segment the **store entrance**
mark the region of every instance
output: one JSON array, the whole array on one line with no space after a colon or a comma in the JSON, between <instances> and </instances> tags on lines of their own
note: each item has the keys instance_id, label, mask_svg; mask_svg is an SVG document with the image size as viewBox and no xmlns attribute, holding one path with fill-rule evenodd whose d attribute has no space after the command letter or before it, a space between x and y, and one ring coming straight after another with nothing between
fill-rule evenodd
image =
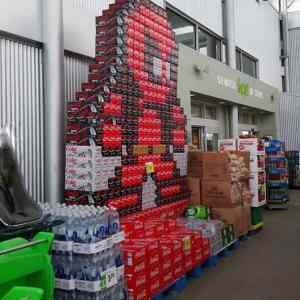
<instances>
[{"instance_id":1,"label":"store entrance","mask_svg":"<svg viewBox=\"0 0 300 300\"><path fill-rule=\"evenodd\" d=\"M219 134L214 132L210 132L206 127L202 126L193 126L192 129L192 143L198 150L203 151L218 151L218 144Z\"/></svg>"},{"instance_id":2,"label":"store entrance","mask_svg":"<svg viewBox=\"0 0 300 300\"><path fill-rule=\"evenodd\" d=\"M192 143L197 149L201 151L205 151L205 145L204 141L205 135L205 127L192 127Z\"/></svg>"},{"instance_id":3,"label":"store entrance","mask_svg":"<svg viewBox=\"0 0 300 300\"><path fill-rule=\"evenodd\" d=\"M206 151L211 152L218 151L218 144L219 134L217 133L207 133L206 136Z\"/></svg>"}]
</instances>

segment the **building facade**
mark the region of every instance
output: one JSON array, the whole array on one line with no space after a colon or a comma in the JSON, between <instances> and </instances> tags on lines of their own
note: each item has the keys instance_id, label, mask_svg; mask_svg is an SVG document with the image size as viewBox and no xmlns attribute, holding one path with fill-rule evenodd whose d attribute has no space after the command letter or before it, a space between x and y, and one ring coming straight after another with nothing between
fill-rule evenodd
<instances>
[{"instance_id":1,"label":"building facade","mask_svg":"<svg viewBox=\"0 0 300 300\"><path fill-rule=\"evenodd\" d=\"M216 150L218 139L229 138L255 129L263 135L277 135L278 114L283 73L280 57L281 40L280 35L279 14L268 1L248 0L185 0L154 0L157 4L166 8L179 45L180 55L178 94L187 116L188 141L203 150ZM45 188L45 178L55 178L56 185L63 180L63 160L59 159L64 130L62 122L49 117L49 103L58 111L65 99L72 100L81 83L87 79L88 64L95 56L95 17L114 0L1 0L0 5L0 95L0 127L7 125L11 127L19 143L18 156L22 163L22 170L27 186L37 201L57 201L62 190L56 190L56 196ZM54 72L64 73L64 80L59 80ZM54 20L50 18L51 13L58 17ZM54 28L51 32L46 28Z\"/></svg>"}]
</instances>

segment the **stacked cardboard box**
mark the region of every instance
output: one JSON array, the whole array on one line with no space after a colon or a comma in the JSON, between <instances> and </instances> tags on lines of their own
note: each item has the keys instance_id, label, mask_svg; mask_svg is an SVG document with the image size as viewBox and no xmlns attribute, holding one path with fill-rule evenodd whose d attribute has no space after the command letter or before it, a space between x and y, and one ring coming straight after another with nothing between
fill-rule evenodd
<instances>
[{"instance_id":1,"label":"stacked cardboard box","mask_svg":"<svg viewBox=\"0 0 300 300\"><path fill-rule=\"evenodd\" d=\"M193 204L201 204L211 208L213 217L224 221L228 224L233 224L236 236L238 237L248 232L250 225L250 208L251 194L249 190L249 166L250 162L249 153L242 153L234 151L223 153L204 152L194 151L190 151L188 163L189 185L191 192Z\"/></svg>"}]
</instances>

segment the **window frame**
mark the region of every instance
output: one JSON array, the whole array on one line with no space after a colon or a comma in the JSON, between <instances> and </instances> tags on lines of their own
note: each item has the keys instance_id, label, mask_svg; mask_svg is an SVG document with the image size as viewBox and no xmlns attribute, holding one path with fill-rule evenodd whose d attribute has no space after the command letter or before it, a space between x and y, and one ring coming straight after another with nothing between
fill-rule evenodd
<instances>
[{"instance_id":1,"label":"window frame","mask_svg":"<svg viewBox=\"0 0 300 300\"><path fill-rule=\"evenodd\" d=\"M259 79L259 61L257 58L250 54L238 47L236 47L236 69L241 72L249 76L254 78ZM254 76L251 75L245 72L244 69L243 58L246 57L254 63L254 69L255 67L254 74L255 72ZM239 56L240 64L240 68L237 63L238 59Z\"/></svg>"},{"instance_id":2,"label":"window frame","mask_svg":"<svg viewBox=\"0 0 300 300\"><path fill-rule=\"evenodd\" d=\"M239 124L250 125L254 126L258 126L258 117L256 113L251 111L239 110L238 120Z\"/></svg>"},{"instance_id":3,"label":"window frame","mask_svg":"<svg viewBox=\"0 0 300 300\"><path fill-rule=\"evenodd\" d=\"M168 12L168 10L189 22L193 24L195 29L195 51L199 52L199 29L203 31L210 36L216 39L220 42L220 54L219 52L220 57L218 58L211 57L212 58L222 63L226 64L227 58L225 60L226 62L223 62L224 52L223 47L223 43L225 47L225 54L226 56L227 43L225 38L217 34L208 28L191 17L168 2L166 0L165 4L165 8ZM208 54L207 57L210 57Z\"/></svg>"},{"instance_id":4,"label":"window frame","mask_svg":"<svg viewBox=\"0 0 300 300\"><path fill-rule=\"evenodd\" d=\"M166 1L165 7L167 12L170 11L174 14L190 23L194 26L194 36L195 34L194 38L195 48L193 48L189 47L194 50L197 50L198 46L198 42L197 37L198 37L197 32L197 22L190 17L186 14L175 7L167 2Z\"/></svg>"},{"instance_id":5,"label":"window frame","mask_svg":"<svg viewBox=\"0 0 300 300\"><path fill-rule=\"evenodd\" d=\"M196 104L191 103L191 114L192 118L196 118L205 119L205 104L201 102L200 102ZM193 107L197 107L200 113L199 115L195 115L193 112Z\"/></svg>"},{"instance_id":6,"label":"window frame","mask_svg":"<svg viewBox=\"0 0 300 300\"><path fill-rule=\"evenodd\" d=\"M218 111L217 106L210 104L205 104L204 118L207 120L219 121L218 120ZM208 112L209 109L213 109L214 111L215 117L213 118L209 117L207 112Z\"/></svg>"},{"instance_id":7,"label":"window frame","mask_svg":"<svg viewBox=\"0 0 300 300\"><path fill-rule=\"evenodd\" d=\"M198 31L203 31L201 32L207 36L205 37L211 38L215 40L216 48L216 57L211 56L207 54L205 55L207 56L215 59L218 61L223 62L223 58L222 51L223 51L222 46L225 45L222 38L219 37L215 34L213 34L209 31L203 28L203 26L199 25L198 24L197 31L198 47L196 51L198 51L200 54L200 45L199 40L200 32ZM217 49L217 44L219 45L219 49Z\"/></svg>"}]
</instances>

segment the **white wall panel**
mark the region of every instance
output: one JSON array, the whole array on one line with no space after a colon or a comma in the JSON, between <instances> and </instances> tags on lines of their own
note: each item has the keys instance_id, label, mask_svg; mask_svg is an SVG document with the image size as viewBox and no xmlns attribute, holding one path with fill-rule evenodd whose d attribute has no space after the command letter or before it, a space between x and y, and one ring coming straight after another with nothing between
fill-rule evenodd
<instances>
[{"instance_id":1,"label":"white wall panel","mask_svg":"<svg viewBox=\"0 0 300 300\"><path fill-rule=\"evenodd\" d=\"M169 3L190 16L200 23L207 27L211 30L220 35L223 36L222 5L222 0L181 0L168 0L165 2ZM244 2L245 0L241 1Z\"/></svg>"},{"instance_id":2,"label":"white wall panel","mask_svg":"<svg viewBox=\"0 0 300 300\"><path fill-rule=\"evenodd\" d=\"M0 38L0 127L9 126L16 140L17 157L21 166L21 170L25 183L27 189L36 201L40 202L44 202L44 153L43 149L44 145L43 124L44 120L43 103L42 59L42 50L31 46L22 44L18 42L9 40L4 38Z\"/></svg>"},{"instance_id":3,"label":"white wall panel","mask_svg":"<svg viewBox=\"0 0 300 300\"><path fill-rule=\"evenodd\" d=\"M280 43L279 20L278 13L271 7L269 3L261 1L260 4L254 0L237 0L236 3L237 7L236 12L236 32L237 46L254 56L259 60L259 76L261 80L281 90L282 88L281 76L282 72L279 56L280 56Z\"/></svg>"},{"instance_id":4,"label":"white wall panel","mask_svg":"<svg viewBox=\"0 0 300 300\"><path fill-rule=\"evenodd\" d=\"M8 31L8 32L39 41L42 41L42 0L0 0L0 30Z\"/></svg>"}]
</instances>

